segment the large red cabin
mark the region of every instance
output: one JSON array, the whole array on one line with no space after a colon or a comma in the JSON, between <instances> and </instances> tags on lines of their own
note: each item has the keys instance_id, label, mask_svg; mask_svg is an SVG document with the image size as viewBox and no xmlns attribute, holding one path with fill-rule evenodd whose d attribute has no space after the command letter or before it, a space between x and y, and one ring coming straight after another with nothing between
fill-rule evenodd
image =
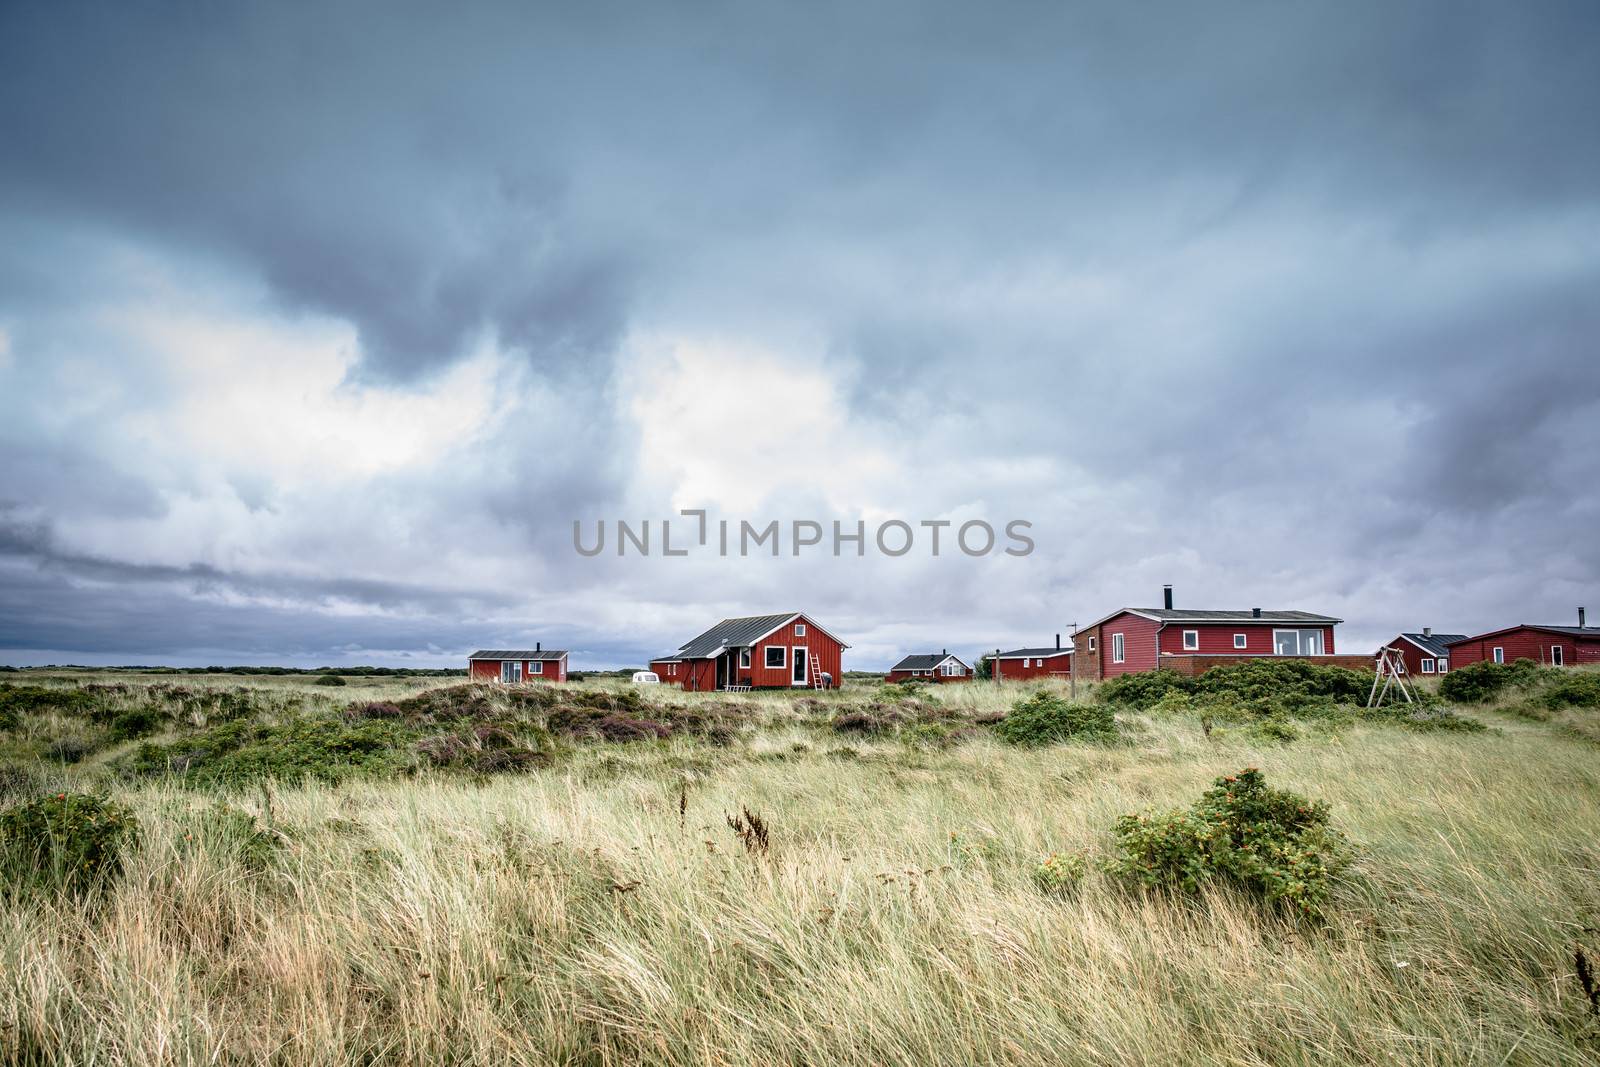
<instances>
[{"instance_id":1,"label":"large red cabin","mask_svg":"<svg viewBox=\"0 0 1600 1067\"><path fill-rule=\"evenodd\" d=\"M1284 657L1311 659L1346 666L1370 667L1371 657L1335 657L1334 627L1344 620L1297 610L1182 610L1173 608L1171 586L1164 590L1165 608L1123 608L1076 632L1077 667L1080 677L1095 680L1160 668L1174 669L1193 674L1245 658Z\"/></svg>"},{"instance_id":2,"label":"large red cabin","mask_svg":"<svg viewBox=\"0 0 1600 1067\"><path fill-rule=\"evenodd\" d=\"M1073 649L1071 645L1063 647L1058 634L1054 647L1019 648L1008 651L997 651L990 657L992 678L997 681L1030 681L1051 678L1066 678L1071 676Z\"/></svg>"},{"instance_id":3,"label":"large red cabin","mask_svg":"<svg viewBox=\"0 0 1600 1067\"><path fill-rule=\"evenodd\" d=\"M651 660L650 668L664 683L677 684L687 690L711 691L759 688L837 688L842 678L842 651L849 647L800 612L723 620L688 642L675 653Z\"/></svg>"},{"instance_id":4,"label":"large red cabin","mask_svg":"<svg viewBox=\"0 0 1600 1067\"><path fill-rule=\"evenodd\" d=\"M469 679L473 681L491 681L511 684L532 681L563 682L567 680L568 650L544 650L537 643L534 650L480 650L469 656Z\"/></svg>"},{"instance_id":5,"label":"large red cabin","mask_svg":"<svg viewBox=\"0 0 1600 1067\"><path fill-rule=\"evenodd\" d=\"M945 650L937 654L916 654L908 655L890 669L885 680L892 683L910 680L941 683L972 680L974 673L973 668Z\"/></svg>"},{"instance_id":6,"label":"large red cabin","mask_svg":"<svg viewBox=\"0 0 1600 1067\"><path fill-rule=\"evenodd\" d=\"M1578 626L1524 624L1449 642L1448 648L1452 669L1483 660L1504 663L1525 659L1549 666L1572 666L1600 663L1600 627L1587 627L1584 609L1579 608Z\"/></svg>"}]
</instances>

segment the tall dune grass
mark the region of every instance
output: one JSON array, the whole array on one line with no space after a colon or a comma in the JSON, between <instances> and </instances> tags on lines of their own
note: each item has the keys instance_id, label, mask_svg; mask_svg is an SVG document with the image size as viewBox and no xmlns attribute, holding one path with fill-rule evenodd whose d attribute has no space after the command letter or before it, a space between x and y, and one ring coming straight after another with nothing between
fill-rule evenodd
<instances>
[{"instance_id":1,"label":"tall dune grass","mask_svg":"<svg viewBox=\"0 0 1600 1067\"><path fill-rule=\"evenodd\" d=\"M8 1062L155 1064L245 1063L700 1064L1364 1064L1579 1063L1600 1055L1600 1033L1571 974L1574 945L1600 943L1600 751L1568 733L1520 719L1500 734L1422 734L1372 727L1286 746L1205 737L1195 722L1158 718L1140 721L1136 745L1015 750L984 736L941 751L841 738L774 721L753 741L725 750L686 741L586 747L561 766L478 784L443 778L208 794L161 784L117 791L145 825L124 880L94 906L13 899L0 905L0 1037ZM1044 895L1030 877L1042 855L1064 850L1104 851L1108 826L1124 811L1187 805L1218 775L1260 765L1273 783L1325 800L1362 855L1321 927L1290 923L1224 891L1185 901L1130 892L1091 872L1074 893ZM747 851L725 820L746 807L770 824L770 850ZM254 814L261 836L251 848L218 806ZM974 687L942 698L981 704L1003 698ZM778 717L791 696L744 698Z\"/></svg>"}]
</instances>

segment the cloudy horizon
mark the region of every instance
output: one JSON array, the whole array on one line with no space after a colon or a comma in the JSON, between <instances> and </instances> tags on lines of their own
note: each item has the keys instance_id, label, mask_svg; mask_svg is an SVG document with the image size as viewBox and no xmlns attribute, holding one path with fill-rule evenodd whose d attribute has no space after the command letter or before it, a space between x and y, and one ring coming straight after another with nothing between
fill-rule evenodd
<instances>
[{"instance_id":1,"label":"cloudy horizon","mask_svg":"<svg viewBox=\"0 0 1600 1067\"><path fill-rule=\"evenodd\" d=\"M521 4L192 7L12 3L0 15L0 663L460 666L475 647L571 648L574 669L637 665L726 617L803 609L851 645L846 668L881 669L906 652L1040 645L1123 606L1155 605L1169 582L1181 607L1302 609L1341 617L1339 651L1366 651L1404 629L1470 632L1600 612L1600 182L1600 10L1590 4L1169 6L759 5L535 7ZM663 558L574 552L573 522L662 520L694 507L735 522L1030 521L1030 555L940 553Z\"/></svg>"}]
</instances>

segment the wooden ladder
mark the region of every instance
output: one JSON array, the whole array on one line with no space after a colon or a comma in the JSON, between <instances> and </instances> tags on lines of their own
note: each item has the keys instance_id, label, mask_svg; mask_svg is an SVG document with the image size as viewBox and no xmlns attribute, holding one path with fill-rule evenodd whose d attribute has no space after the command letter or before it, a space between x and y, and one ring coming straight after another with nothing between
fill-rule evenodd
<instances>
[{"instance_id":1,"label":"wooden ladder","mask_svg":"<svg viewBox=\"0 0 1600 1067\"><path fill-rule=\"evenodd\" d=\"M807 656L811 682L811 689L820 690L824 688L823 681L823 672L821 668L819 658L814 651L807 648Z\"/></svg>"}]
</instances>

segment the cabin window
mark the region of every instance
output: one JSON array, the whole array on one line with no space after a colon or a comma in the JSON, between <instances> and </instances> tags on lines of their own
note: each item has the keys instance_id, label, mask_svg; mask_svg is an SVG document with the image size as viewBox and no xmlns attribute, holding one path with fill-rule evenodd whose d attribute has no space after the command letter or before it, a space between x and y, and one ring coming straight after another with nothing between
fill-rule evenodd
<instances>
[{"instance_id":1,"label":"cabin window","mask_svg":"<svg viewBox=\"0 0 1600 1067\"><path fill-rule=\"evenodd\" d=\"M1198 650L1198 630L1186 630L1182 632L1182 646L1184 650Z\"/></svg>"},{"instance_id":2,"label":"cabin window","mask_svg":"<svg viewBox=\"0 0 1600 1067\"><path fill-rule=\"evenodd\" d=\"M764 664L767 669L784 669L787 664L787 649L783 646L766 646L764 656Z\"/></svg>"},{"instance_id":3,"label":"cabin window","mask_svg":"<svg viewBox=\"0 0 1600 1067\"><path fill-rule=\"evenodd\" d=\"M1092 635L1088 639L1087 650L1091 653L1095 652L1097 647L1097 641L1096 636Z\"/></svg>"},{"instance_id":4,"label":"cabin window","mask_svg":"<svg viewBox=\"0 0 1600 1067\"><path fill-rule=\"evenodd\" d=\"M751 650L748 648L742 648L739 654L739 667L742 669L749 669L751 665Z\"/></svg>"},{"instance_id":5,"label":"cabin window","mask_svg":"<svg viewBox=\"0 0 1600 1067\"><path fill-rule=\"evenodd\" d=\"M794 627L794 636L798 637L802 637L806 636L806 625L802 623L797 623Z\"/></svg>"},{"instance_id":6,"label":"cabin window","mask_svg":"<svg viewBox=\"0 0 1600 1067\"><path fill-rule=\"evenodd\" d=\"M1448 658L1439 658L1436 664L1437 673L1448 673Z\"/></svg>"},{"instance_id":7,"label":"cabin window","mask_svg":"<svg viewBox=\"0 0 1600 1067\"><path fill-rule=\"evenodd\" d=\"M531 661L529 665L530 674L544 674L544 661Z\"/></svg>"},{"instance_id":8,"label":"cabin window","mask_svg":"<svg viewBox=\"0 0 1600 1067\"><path fill-rule=\"evenodd\" d=\"M1435 672L1435 660L1431 658L1422 658L1420 661L1420 667L1421 673L1430 674Z\"/></svg>"},{"instance_id":9,"label":"cabin window","mask_svg":"<svg viewBox=\"0 0 1600 1067\"><path fill-rule=\"evenodd\" d=\"M1556 645L1550 647L1551 664L1555 666L1564 666L1564 646Z\"/></svg>"},{"instance_id":10,"label":"cabin window","mask_svg":"<svg viewBox=\"0 0 1600 1067\"><path fill-rule=\"evenodd\" d=\"M1112 661L1115 663L1123 663L1125 658L1125 645L1124 634L1120 633L1115 633L1111 635L1112 643Z\"/></svg>"},{"instance_id":11,"label":"cabin window","mask_svg":"<svg viewBox=\"0 0 1600 1067\"><path fill-rule=\"evenodd\" d=\"M1323 632L1319 629L1301 629L1299 630L1273 630L1274 650L1276 655L1323 655Z\"/></svg>"},{"instance_id":12,"label":"cabin window","mask_svg":"<svg viewBox=\"0 0 1600 1067\"><path fill-rule=\"evenodd\" d=\"M1241 650L1247 648L1247 635L1243 633L1235 633L1233 636L1233 647L1237 650Z\"/></svg>"},{"instance_id":13,"label":"cabin window","mask_svg":"<svg viewBox=\"0 0 1600 1067\"><path fill-rule=\"evenodd\" d=\"M509 683L520 681L522 676L521 669L522 665L520 661L501 661L500 667L501 671L501 681Z\"/></svg>"},{"instance_id":14,"label":"cabin window","mask_svg":"<svg viewBox=\"0 0 1600 1067\"><path fill-rule=\"evenodd\" d=\"M1497 646L1492 649L1492 653L1493 663L1502 664L1505 662L1504 655L1504 647Z\"/></svg>"},{"instance_id":15,"label":"cabin window","mask_svg":"<svg viewBox=\"0 0 1600 1067\"><path fill-rule=\"evenodd\" d=\"M944 676L949 677L960 676L964 673L964 669L962 665L954 661L948 661L941 665L941 671Z\"/></svg>"}]
</instances>

